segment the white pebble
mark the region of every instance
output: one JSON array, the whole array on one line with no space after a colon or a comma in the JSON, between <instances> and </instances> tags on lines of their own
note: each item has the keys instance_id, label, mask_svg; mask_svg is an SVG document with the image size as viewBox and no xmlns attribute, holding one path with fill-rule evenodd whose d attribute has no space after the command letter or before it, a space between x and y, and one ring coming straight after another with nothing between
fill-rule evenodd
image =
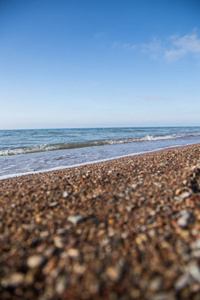
<instances>
[{"instance_id":1,"label":"white pebble","mask_svg":"<svg viewBox=\"0 0 200 300\"><path fill-rule=\"evenodd\" d=\"M181 275L177 280L175 283L175 289L178 291L183 289L189 282L190 278L189 274L186 273L186 274Z\"/></svg>"},{"instance_id":2,"label":"white pebble","mask_svg":"<svg viewBox=\"0 0 200 300\"><path fill-rule=\"evenodd\" d=\"M180 213L181 216L178 218L177 222L178 226L183 227L183 228L187 226L189 221L190 215L190 213L186 210L182 210Z\"/></svg>"},{"instance_id":3,"label":"white pebble","mask_svg":"<svg viewBox=\"0 0 200 300\"><path fill-rule=\"evenodd\" d=\"M186 191L182 193L178 196L183 199L187 198L192 194L190 192Z\"/></svg>"},{"instance_id":4,"label":"white pebble","mask_svg":"<svg viewBox=\"0 0 200 300\"><path fill-rule=\"evenodd\" d=\"M188 267L188 271L189 273L193 278L193 279L199 283L200 283L200 269L198 265L194 262L191 262Z\"/></svg>"},{"instance_id":5,"label":"white pebble","mask_svg":"<svg viewBox=\"0 0 200 300\"><path fill-rule=\"evenodd\" d=\"M50 207L54 207L58 205L60 203L56 202L53 202L49 204Z\"/></svg>"},{"instance_id":6,"label":"white pebble","mask_svg":"<svg viewBox=\"0 0 200 300\"><path fill-rule=\"evenodd\" d=\"M84 217L81 215L76 215L68 217L68 219L67 220L72 223L75 224L84 220Z\"/></svg>"},{"instance_id":7,"label":"white pebble","mask_svg":"<svg viewBox=\"0 0 200 300\"><path fill-rule=\"evenodd\" d=\"M134 190L137 186L137 184L133 184L131 185Z\"/></svg>"},{"instance_id":8,"label":"white pebble","mask_svg":"<svg viewBox=\"0 0 200 300\"><path fill-rule=\"evenodd\" d=\"M66 191L64 191L63 194L63 198L67 198L69 195L70 194Z\"/></svg>"},{"instance_id":9,"label":"white pebble","mask_svg":"<svg viewBox=\"0 0 200 300\"><path fill-rule=\"evenodd\" d=\"M29 257L27 261L27 263L28 267L32 268L36 268L42 265L44 261L44 257L40 255L34 255L30 257Z\"/></svg>"},{"instance_id":10,"label":"white pebble","mask_svg":"<svg viewBox=\"0 0 200 300\"><path fill-rule=\"evenodd\" d=\"M192 242L191 247L193 249L200 249L200 239L199 237L196 241Z\"/></svg>"}]
</instances>

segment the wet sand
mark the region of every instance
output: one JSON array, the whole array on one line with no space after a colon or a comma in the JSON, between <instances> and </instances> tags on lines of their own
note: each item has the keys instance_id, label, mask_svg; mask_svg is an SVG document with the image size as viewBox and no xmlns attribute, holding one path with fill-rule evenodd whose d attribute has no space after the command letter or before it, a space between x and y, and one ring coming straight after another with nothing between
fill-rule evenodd
<instances>
[{"instance_id":1,"label":"wet sand","mask_svg":"<svg viewBox=\"0 0 200 300\"><path fill-rule=\"evenodd\" d=\"M29 175L0 181L0 299L38 299L42 300L55 299L148 299L153 300L200 299L200 144L192 145L124 158L101 163L45 173Z\"/></svg>"}]
</instances>

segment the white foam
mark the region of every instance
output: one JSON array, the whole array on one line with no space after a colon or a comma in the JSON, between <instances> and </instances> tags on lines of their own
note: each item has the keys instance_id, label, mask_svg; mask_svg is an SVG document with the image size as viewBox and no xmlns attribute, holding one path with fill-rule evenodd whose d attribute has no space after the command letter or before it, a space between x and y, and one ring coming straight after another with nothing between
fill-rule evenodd
<instances>
[{"instance_id":1,"label":"white foam","mask_svg":"<svg viewBox=\"0 0 200 300\"><path fill-rule=\"evenodd\" d=\"M0 176L0 180L4 180L7 179L12 178L29 175L34 174L44 173L48 172L61 170L73 168L82 166L94 164L103 162L110 161L122 158L128 157L145 154L146 153L151 153L167 149L176 147L180 147L183 145L173 145L173 146L158 148L154 150L149 151L145 151L129 154L119 156L103 159L91 161L86 162L77 164L63 166L46 169L44 169L36 171L27 172L21 173L11 174Z\"/></svg>"},{"instance_id":2,"label":"white foam","mask_svg":"<svg viewBox=\"0 0 200 300\"><path fill-rule=\"evenodd\" d=\"M0 156L5 156L18 155L30 153L46 151L57 150L60 148L58 146L44 145L38 145L40 146L35 146L27 148L19 148L15 149L1 150L0 152Z\"/></svg>"},{"instance_id":3,"label":"white foam","mask_svg":"<svg viewBox=\"0 0 200 300\"><path fill-rule=\"evenodd\" d=\"M12 148L4 150L0 150L0 156L6 156L19 155L31 153L42 152L57 150L62 149L68 149L86 147L105 145L113 145L130 143L141 142L151 141L168 140L187 137L193 137L200 136L200 132L196 132L192 133L191 132L189 133L180 133L161 135L148 135L140 137L132 137L116 139L107 139L95 141L88 141L73 143L64 143L48 145L47 144L29 147L25 147L12 149Z\"/></svg>"}]
</instances>

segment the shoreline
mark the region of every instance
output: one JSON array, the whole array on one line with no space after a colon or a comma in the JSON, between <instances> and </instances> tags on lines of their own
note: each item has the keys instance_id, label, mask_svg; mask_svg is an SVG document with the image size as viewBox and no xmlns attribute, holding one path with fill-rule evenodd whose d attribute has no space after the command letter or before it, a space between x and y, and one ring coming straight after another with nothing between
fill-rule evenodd
<instances>
[{"instance_id":1,"label":"shoreline","mask_svg":"<svg viewBox=\"0 0 200 300\"><path fill-rule=\"evenodd\" d=\"M136 153L128 154L116 157L103 159L99 160L85 162L83 163L66 166L55 167L53 168L40 170L38 171L33 171L29 172L12 174L4 175L0 176L0 181L12 178L18 178L22 176L26 176L29 175L46 173L50 172L57 171L74 168L79 167L96 164L97 163L101 163L115 160L123 158L129 157L146 154L150 153L157 152L173 148L186 147L184 146L198 145L198 143L193 143L193 144L170 146L163 148L152 150L145 152Z\"/></svg>"},{"instance_id":2,"label":"shoreline","mask_svg":"<svg viewBox=\"0 0 200 300\"><path fill-rule=\"evenodd\" d=\"M5 179L0 181L0 290L2 299L60 299L145 299L149 300L160 299L198 299L200 293L200 144L195 144L168 148L151 152L80 166Z\"/></svg>"}]
</instances>

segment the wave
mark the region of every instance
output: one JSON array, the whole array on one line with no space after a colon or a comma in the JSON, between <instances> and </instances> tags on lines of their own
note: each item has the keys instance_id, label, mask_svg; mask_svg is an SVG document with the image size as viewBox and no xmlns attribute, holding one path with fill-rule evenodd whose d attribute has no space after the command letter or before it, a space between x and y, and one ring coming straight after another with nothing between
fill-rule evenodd
<instances>
[{"instance_id":1,"label":"wave","mask_svg":"<svg viewBox=\"0 0 200 300\"><path fill-rule=\"evenodd\" d=\"M133 137L117 139L108 139L84 142L74 143L65 143L46 145L41 145L29 147L16 148L12 149L0 150L0 156L4 156L19 155L24 154L41 152L50 151L79 148L95 146L111 145L122 144L140 142L156 141L161 140L175 139L189 137L200 136L200 132L195 132L193 133L180 133L176 134L160 135L148 135L141 137Z\"/></svg>"}]
</instances>

